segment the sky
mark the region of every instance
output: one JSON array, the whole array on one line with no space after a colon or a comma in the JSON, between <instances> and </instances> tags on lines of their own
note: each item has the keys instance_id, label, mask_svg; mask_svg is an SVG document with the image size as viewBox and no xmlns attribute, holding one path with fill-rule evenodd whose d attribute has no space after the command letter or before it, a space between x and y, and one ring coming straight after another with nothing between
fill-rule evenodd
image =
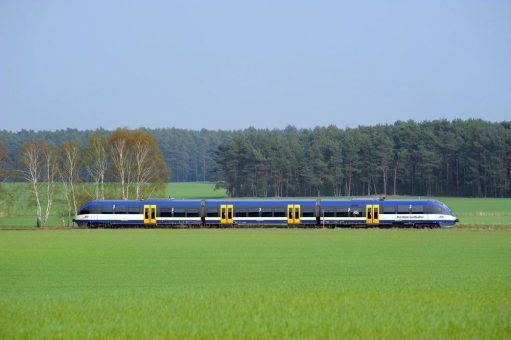
<instances>
[{"instance_id":1,"label":"sky","mask_svg":"<svg viewBox=\"0 0 511 340\"><path fill-rule=\"evenodd\" d=\"M320 126L354 127L412 119L416 120L481 118L492 121L511 120L511 0L350 1L302 1L298 0L244 1L93 1L0 0L0 130L51 130L71 128L86 129L128 127L207 129L282 128L291 125L301 128Z\"/></svg>"}]
</instances>

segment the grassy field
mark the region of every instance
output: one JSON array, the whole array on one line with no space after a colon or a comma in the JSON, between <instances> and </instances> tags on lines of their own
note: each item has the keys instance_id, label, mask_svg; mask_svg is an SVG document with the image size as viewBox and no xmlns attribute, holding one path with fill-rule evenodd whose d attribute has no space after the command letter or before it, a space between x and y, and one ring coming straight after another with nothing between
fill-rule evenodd
<instances>
[{"instance_id":1,"label":"grassy field","mask_svg":"<svg viewBox=\"0 0 511 340\"><path fill-rule=\"evenodd\" d=\"M466 227L504 229L511 229L511 198L498 199L490 198L462 198L441 197L435 198L445 202L458 216L461 222L458 227ZM19 183L5 183L1 185L5 190L9 198L0 203L0 227L35 227L35 209L30 190L27 184ZM215 183L169 183L165 189L164 197L199 199L201 198L210 199L227 197L225 190L215 190ZM66 226L66 205L62 189L58 188L56 195L54 208L48 224L50 226ZM93 187L89 184L84 184L86 190L91 191Z\"/></svg>"},{"instance_id":2,"label":"grassy field","mask_svg":"<svg viewBox=\"0 0 511 340\"><path fill-rule=\"evenodd\" d=\"M128 338L181 337L252 338L413 337L509 338L511 334L511 232L437 230L225 230L72 230L50 231L0 231L0 338Z\"/></svg>"}]
</instances>

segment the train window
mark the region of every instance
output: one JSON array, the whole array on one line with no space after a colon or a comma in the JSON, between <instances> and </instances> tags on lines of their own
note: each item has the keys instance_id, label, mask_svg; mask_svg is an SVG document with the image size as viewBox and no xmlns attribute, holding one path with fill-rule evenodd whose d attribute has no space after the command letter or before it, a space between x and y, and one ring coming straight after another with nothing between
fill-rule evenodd
<instances>
[{"instance_id":1,"label":"train window","mask_svg":"<svg viewBox=\"0 0 511 340\"><path fill-rule=\"evenodd\" d=\"M174 211L174 215L172 216L177 217L184 217L186 216L185 209L183 208L175 208Z\"/></svg>"},{"instance_id":2,"label":"train window","mask_svg":"<svg viewBox=\"0 0 511 340\"><path fill-rule=\"evenodd\" d=\"M335 209L333 208L327 208L323 209L323 217L335 217Z\"/></svg>"},{"instance_id":3,"label":"train window","mask_svg":"<svg viewBox=\"0 0 511 340\"><path fill-rule=\"evenodd\" d=\"M160 207L158 210L158 216L161 217L172 217L172 208L170 207Z\"/></svg>"},{"instance_id":4,"label":"train window","mask_svg":"<svg viewBox=\"0 0 511 340\"><path fill-rule=\"evenodd\" d=\"M275 208L274 215L274 217L286 217L286 208Z\"/></svg>"},{"instance_id":5,"label":"train window","mask_svg":"<svg viewBox=\"0 0 511 340\"><path fill-rule=\"evenodd\" d=\"M199 210L195 208L188 208L187 213L187 217L199 217Z\"/></svg>"},{"instance_id":6,"label":"train window","mask_svg":"<svg viewBox=\"0 0 511 340\"><path fill-rule=\"evenodd\" d=\"M337 210L336 216L339 217L349 217L349 207L338 207Z\"/></svg>"},{"instance_id":7,"label":"train window","mask_svg":"<svg viewBox=\"0 0 511 340\"><path fill-rule=\"evenodd\" d=\"M428 205L424 206L424 213L427 214L443 214L442 208L440 206L434 205Z\"/></svg>"},{"instance_id":8,"label":"train window","mask_svg":"<svg viewBox=\"0 0 511 340\"><path fill-rule=\"evenodd\" d=\"M259 208L249 208L248 215L250 217L259 217Z\"/></svg>"},{"instance_id":9,"label":"train window","mask_svg":"<svg viewBox=\"0 0 511 340\"><path fill-rule=\"evenodd\" d=\"M89 209L91 214L99 214L101 211L100 206L91 206Z\"/></svg>"},{"instance_id":10,"label":"train window","mask_svg":"<svg viewBox=\"0 0 511 340\"><path fill-rule=\"evenodd\" d=\"M126 206L120 205L116 205L114 208L114 213L117 214L126 214L127 208Z\"/></svg>"},{"instance_id":11,"label":"train window","mask_svg":"<svg viewBox=\"0 0 511 340\"><path fill-rule=\"evenodd\" d=\"M397 213L400 214L409 214L410 212L410 206L408 205L398 205L397 208L398 208Z\"/></svg>"},{"instance_id":12,"label":"train window","mask_svg":"<svg viewBox=\"0 0 511 340\"><path fill-rule=\"evenodd\" d=\"M424 212L424 206L422 205L412 205L412 213L417 214L423 214Z\"/></svg>"},{"instance_id":13,"label":"train window","mask_svg":"<svg viewBox=\"0 0 511 340\"><path fill-rule=\"evenodd\" d=\"M313 207L303 207L302 210L302 217L315 217L315 212Z\"/></svg>"},{"instance_id":14,"label":"train window","mask_svg":"<svg viewBox=\"0 0 511 340\"><path fill-rule=\"evenodd\" d=\"M207 208L206 215L208 217L219 217L218 208L213 208L209 207L211 208Z\"/></svg>"},{"instance_id":15,"label":"train window","mask_svg":"<svg viewBox=\"0 0 511 340\"><path fill-rule=\"evenodd\" d=\"M352 217L365 217L365 206L352 205L350 208L350 213Z\"/></svg>"},{"instance_id":16,"label":"train window","mask_svg":"<svg viewBox=\"0 0 511 340\"><path fill-rule=\"evenodd\" d=\"M381 208L381 214L394 214L396 213L396 209L395 205L382 205Z\"/></svg>"},{"instance_id":17,"label":"train window","mask_svg":"<svg viewBox=\"0 0 511 340\"><path fill-rule=\"evenodd\" d=\"M140 214L141 212L140 207L138 206L129 206L128 209L128 213L131 214Z\"/></svg>"},{"instance_id":18,"label":"train window","mask_svg":"<svg viewBox=\"0 0 511 340\"><path fill-rule=\"evenodd\" d=\"M103 205L105 206L101 206L101 214L113 214L113 206L111 205Z\"/></svg>"},{"instance_id":19,"label":"train window","mask_svg":"<svg viewBox=\"0 0 511 340\"><path fill-rule=\"evenodd\" d=\"M247 210L244 208L237 208L235 212L235 217L247 217Z\"/></svg>"},{"instance_id":20,"label":"train window","mask_svg":"<svg viewBox=\"0 0 511 340\"><path fill-rule=\"evenodd\" d=\"M373 215L374 213L373 219L377 220L378 218L379 220L379 211L378 207L373 207Z\"/></svg>"},{"instance_id":21,"label":"train window","mask_svg":"<svg viewBox=\"0 0 511 340\"><path fill-rule=\"evenodd\" d=\"M273 217L273 212L271 208L262 208L261 211L261 217Z\"/></svg>"}]
</instances>

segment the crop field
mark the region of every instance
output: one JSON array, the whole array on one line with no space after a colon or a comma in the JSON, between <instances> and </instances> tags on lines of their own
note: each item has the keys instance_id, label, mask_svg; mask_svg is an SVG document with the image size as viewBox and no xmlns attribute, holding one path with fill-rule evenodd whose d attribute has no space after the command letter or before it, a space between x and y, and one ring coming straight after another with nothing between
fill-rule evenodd
<instances>
[{"instance_id":1,"label":"crop field","mask_svg":"<svg viewBox=\"0 0 511 340\"><path fill-rule=\"evenodd\" d=\"M504 231L416 230L290 230L266 229L203 230L88 230L0 231L0 338L63 338L118 337L141 338L167 337L266 338L402 337L436 338L440 337L507 338L511 336L511 233Z\"/></svg>"}]
</instances>

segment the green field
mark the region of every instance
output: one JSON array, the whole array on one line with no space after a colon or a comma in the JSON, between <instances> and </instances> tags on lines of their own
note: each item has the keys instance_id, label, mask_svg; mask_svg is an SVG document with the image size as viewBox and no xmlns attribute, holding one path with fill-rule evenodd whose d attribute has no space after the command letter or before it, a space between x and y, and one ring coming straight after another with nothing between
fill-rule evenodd
<instances>
[{"instance_id":1,"label":"green field","mask_svg":"<svg viewBox=\"0 0 511 340\"><path fill-rule=\"evenodd\" d=\"M203 230L72 230L50 231L0 231L0 338L156 338L181 337L251 338L414 337L509 338L511 334L511 232L442 230L279 230L275 229L243 230Z\"/></svg>"}]
</instances>

